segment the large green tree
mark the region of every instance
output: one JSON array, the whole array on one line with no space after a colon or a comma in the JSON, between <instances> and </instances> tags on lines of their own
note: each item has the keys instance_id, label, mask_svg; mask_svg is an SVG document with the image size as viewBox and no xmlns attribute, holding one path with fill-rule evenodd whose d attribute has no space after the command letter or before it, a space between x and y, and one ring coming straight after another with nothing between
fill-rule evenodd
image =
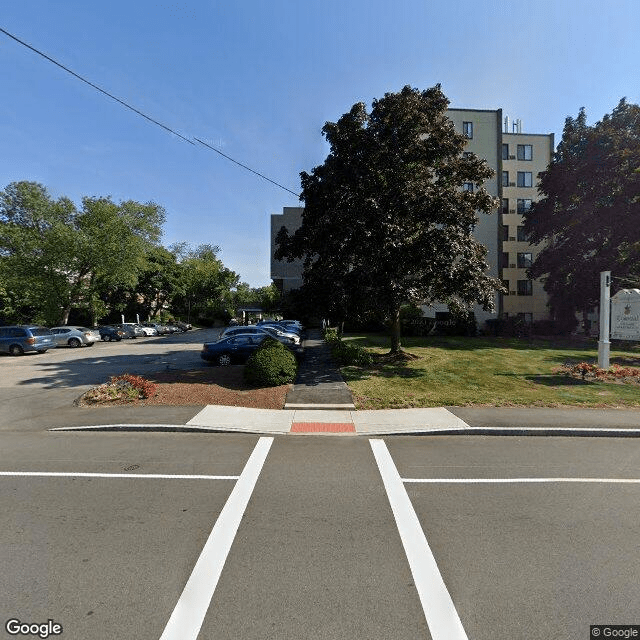
<instances>
[{"instance_id":1,"label":"large green tree","mask_svg":"<svg viewBox=\"0 0 640 640\"><path fill-rule=\"evenodd\" d=\"M335 123L327 122L322 130L331 148L324 163L301 176L304 209L302 225L291 237L282 229L277 239L276 259L304 259L303 288L318 302L319 312L351 317L379 316L391 324L391 352L400 351L400 308L404 303L427 304L445 302L455 309L470 309L475 302L490 310L500 283L487 274L486 249L471 235L480 213L490 213L498 205L481 184L494 174L490 167L475 155L463 154L467 139L456 132L447 114L448 102L439 85L425 91L408 87L374 101L370 111L360 102Z\"/></svg>"},{"instance_id":2,"label":"large green tree","mask_svg":"<svg viewBox=\"0 0 640 640\"><path fill-rule=\"evenodd\" d=\"M69 198L53 199L45 187L38 183L23 181L9 184L0 194L0 275L5 290L31 310L32 318L51 324L66 324L72 309L82 309L94 321L107 310L103 299L105 290L134 286L145 263L146 252L159 241L165 214L161 207L153 203L142 204L134 201L115 203L109 198L85 197L79 210Z\"/></svg>"},{"instance_id":3,"label":"large green tree","mask_svg":"<svg viewBox=\"0 0 640 640\"><path fill-rule=\"evenodd\" d=\"M190 323L194 318L205 323L210 323L216 318L220 318L229 315L229 309L232 305L232 291L240 281L240 276L226 267L218 256L220 247L208 244L203 244L196 247L191 247L185 243L179 243L170 247L177 259L179 267L180 294L174 297L174 311L185 315Z\"/></svg>"},{"instance_id":4,"label":"large green tree","mask_svg":"<svg viewBox=\"0 0 640 640\"><path fill-rule=\"evenodd\" d=\"M578 311L585 313L599 302L599 272L610 270L618 277L631 282L640 278L640 138L640 107L623 99L613 111L594 125L587 125L586 111L582 108L576 118L568 117L565 122L562 139L547 170L540 174L539 191L542 197L534 203L525 217L525 231L530 241L544 245L529 272L531 278L542 277L555 316L572 324Z\"/></svg>"}]
</instances>

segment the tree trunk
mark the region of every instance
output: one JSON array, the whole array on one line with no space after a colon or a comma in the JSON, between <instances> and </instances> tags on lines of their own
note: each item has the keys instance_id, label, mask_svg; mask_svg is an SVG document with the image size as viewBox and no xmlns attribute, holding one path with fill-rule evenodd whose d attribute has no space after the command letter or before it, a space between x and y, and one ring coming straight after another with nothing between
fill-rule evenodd
<instances>
[{"instance_id":1,"label":"tree trunk","mask_svg":"<svg viewBox=\"0 0 640 640\"><path fill-rule=\"evenodd\" d=\"M395 311L392 317L391 332L391 353L394 354L401 352L401 335L400 312L400 306Z\"/></svg>"},{"instance_id":2,"label":"tree trunk","mask_svg":"<svg viewBox=\"0 0 640 640\"><path fill-rule=\"evenodd\" d=\"M71 307L67 307L63 310L61 322L61 326L65 326L68 324Z\"/></svg>"}]
</instances>

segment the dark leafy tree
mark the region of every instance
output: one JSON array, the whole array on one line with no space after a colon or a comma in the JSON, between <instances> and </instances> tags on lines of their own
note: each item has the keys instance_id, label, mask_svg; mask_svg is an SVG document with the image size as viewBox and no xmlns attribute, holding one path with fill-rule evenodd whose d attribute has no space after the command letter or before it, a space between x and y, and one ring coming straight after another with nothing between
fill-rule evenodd
<instances>
[{"instance_id":1,"label":"dark leafy tree","mask_svg":"<svg viewBox=\"0 0 640 640\"><path fill-rule=\"evenodd\" d=\"M640 136L640 107L623 99L613 111L593 126L587 124L585 109L581 109L577 117L566 119L562 139L547 170L540 175L539 191L542 196L525 216L525 230L530 242L544 244L529 272L531 278L543 277L545 289L549 294L552 311L558 319L574 326L576 311L585 314L599 303L599 272L610 270L618 277L632 281L640 276Z\"/></svg>"},{"instance_id":2,"label":"dark leafy tree","mask_svg":"<svg viewBox=\"0 0 640 640\"><path fill-rule=\"evenodd\" d=\"M486 249L471 235L480 213L490 213L498 205L481 184L494 174L489 166L475 155L463 156L466 139L456 132L446 113L449 104L439 85L423 92L409 87L374 101L370 113L363 103L357 103L335 123L327 122L322 130L331 148L325 163L302 175L303 224L290 238L284 230L278 235L276 259L304 259L304 290L319 304L321 315L360 318L375 316L387 319L391 327L391 352L400 352L400 308L404 303L427 304L446 301L453 309L469 309L475 302L491 310L496 290L502 289L498 281L487 274ZM473 184L473 190L464 190L464 184Z\"/></svg>"}]
</instances>

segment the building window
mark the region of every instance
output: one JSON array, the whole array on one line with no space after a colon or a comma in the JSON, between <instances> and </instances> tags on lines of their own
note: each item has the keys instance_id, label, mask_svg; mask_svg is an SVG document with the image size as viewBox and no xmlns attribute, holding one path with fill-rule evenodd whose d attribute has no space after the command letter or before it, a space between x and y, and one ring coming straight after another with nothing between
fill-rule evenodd
<instances>
[{"instance_id":1,"label":"building window","mask_svg":"<svg viewBox=\"0 0 640 640\"><path fill-rule=\"evenodd\" d=\"M510 281L504 279L501 281L503 286L504 288L505 286L506 292L503 293L503 295L508 296L509 294L509 287Z\"/></svg>"},{"instance_id":2,"label":"building window","mask_svg":"<svg viewBox=\"0 0 640 640\"><path fill-rule=\"evenodd\" d=\"M517 199L517 210L518 214L523 215L531 209L532 199Z\"/></svg>"},{"instance_id":3,"label":"building window","mask_svg":"<svg viewBox=\"0 0 640 640\"><path fill-rule=\"evenodd\" d=\"M523 321L527 324L532 324L533 320L533 314L531 313L523 312L519 312L517 315L518 318Z\"/></svg>"},{"instance_id":4,"label":"building window","mask_svg":"<svg viewBox=\"0 0 640 640\"><path fill-rule=\"evenodd\" d=\"M504 241L508 241L509 235L509 225L502 225L501 228L501 240Z\"/></svg>"},{"instance_id":5,"label":"building window","mask_svg":"<svg viewBox=\"0 0 640 640\"><path fill-rule=\"evenodd\" d=\"M522 172L518 171L517 174L517 187L533 187L532 178L532 172Z\"/></svg>"},{"instance_id":6,"label":"building window","mask_svg":"<svg viewBox=\"0 0 640 640\"><path fill-rule=\"evenodd\" d=\"M528 252L526 253L517 253L517 268L530 268L532 264L532 254Z\"/></svg>"},{"instance_id":7,"label":"building window","mask_svg":"<svg viewBox=\"0 0 640 640\"><path fill-rule=\"evenodd\" d=\"M527 238L524 231L524 226L517 225L517 241L522 242L526 242Z\"/></svg>"},{"instance_id":8,"label":"building window","mask_svg":"<svg viewBox=\"0 0 640 640\"><path fill-rule=\"evenodd\" d=\"M508 268L509 266L509 252L502 252L501 255L501 268Z\"/></svg>"},{"instance_id":9,"label":"building window","mask_svg":"<svg viewBox=\"0 0 640 640\"><path fill-rule=\"evenodd\" d=\"M469 122L465 121L464 123L463 121L463 135L468 139L473 139L473 122Z\"/></svg>"},{"instance_id":10,"label":"building window","mask_svg":"<svg viewBox=\"0 0 640 640\"><path fill-rule=\"evenodd\" d=\"M471 182L465 182L463 186L463 190L465 191L472 192L474 191L474 184Z\"/></svg>"},{"instance_id":11,"label":"building window","mask_svg":"<svg viewBox=\"0 0 640 640\"><path fill-rule=\"evenodd\" d=\"M509 212L509 199L507 198L503 198L501 202L501 213L504 214L508 214Z\"/></svg>"},{"instance_id":12,"label":"building window","mask_svg":"<svg viewBox=\"0 0 640 640\"><path fill-rule=\"evenodd\" d=\"M502 147L502 159L504 160L508 160L509 152L509 145L503 142Z\"/></svg>"},{"instance_id":13,"label":"building window","mask_svg":"<svg viewBox=\"0 0 640 640\"><path fill-rule=\"evenodd\" d=\"M517 159L524 161L531 161L533 153L532 149L532 145L520 145L520 143L517 147Z\"/></svg>"},{"instance_id":14,"label":"building window","mask_svg":"<svg viewBox=\"0 0 640 640\"><path fill-rule=\"evenodd\" d=\"M532 285L532 280L517 280L517 294L520 296L533 296Z\"/></svg>"},{"instance_id":15,"label":"building window","mask_svg":"<svg viewBox=\"0 0 640 640\"><path fill-rule=\"evenodd\" d=\"M509 185L509 172L507 171L503 171L502 174L502 186L504 187L508 187Z\"/></svg>"}]
</instances>

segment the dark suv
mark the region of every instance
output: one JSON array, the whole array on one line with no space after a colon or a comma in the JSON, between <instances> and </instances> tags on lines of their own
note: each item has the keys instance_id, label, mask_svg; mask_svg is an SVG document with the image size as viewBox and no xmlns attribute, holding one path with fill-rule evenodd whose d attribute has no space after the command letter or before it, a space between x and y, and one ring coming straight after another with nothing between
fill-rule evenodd
<instances>
[{"instance_id":1,"label":"dark suv","mask_svg":"<svg viewBox=\"0 0 640 640\"><path fill-rule=\"evenodd\" d=\"M56 346L52 332L46 327L34 325L0 326L0 351L8 353L14 356L21 355L28 351L42 353Z\"/></svg>"}]
</instances>

